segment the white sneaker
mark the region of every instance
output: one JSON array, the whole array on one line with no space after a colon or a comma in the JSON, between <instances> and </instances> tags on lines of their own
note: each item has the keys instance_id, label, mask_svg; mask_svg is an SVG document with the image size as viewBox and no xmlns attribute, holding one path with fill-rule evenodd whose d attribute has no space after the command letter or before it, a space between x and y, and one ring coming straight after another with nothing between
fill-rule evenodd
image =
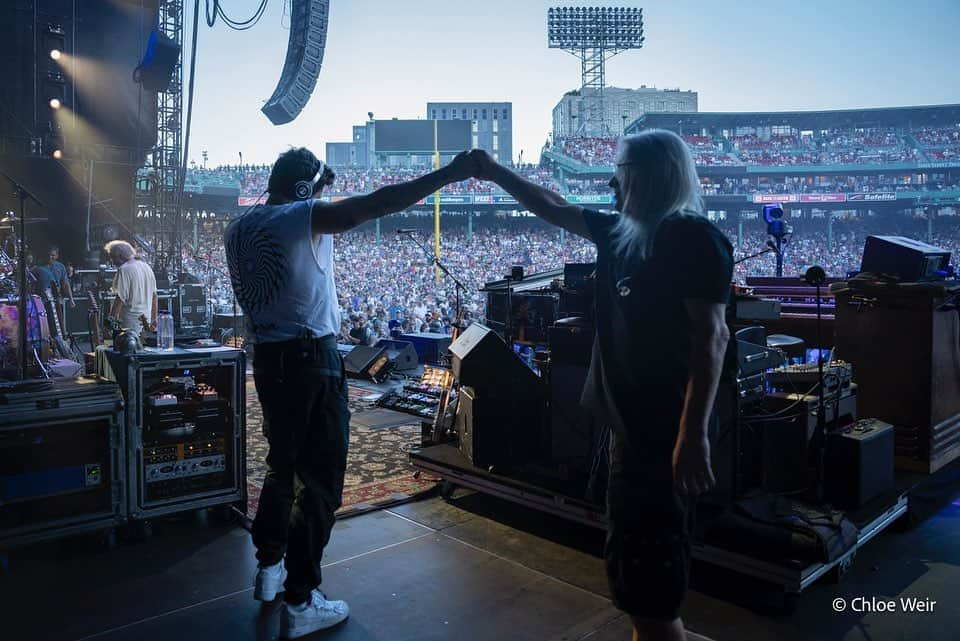
<instances>
[{"instance_id":1,"label":"white sneaker","mask_svg":"<svg viewBox=\"0 0 960 641\"><path fill-rule=\"evenodd\" d=\"M275 600L277 595L282 589L284 583L287 577L287 573L282 560L276 564L259 568L255 581L254 599L262 601L271 601Z\"/></svg>"},{"instance_id":2,"label":"white sneaker","mask_svg":"<svg viewBox=\"0 0 960 641\"><path fill-rule=\"evenodd\" d=\"M345 620L349 615L349 607L343 600L328 601L320 590L315 589L311 592L310 600L302 604L294 605L287 604L281 615L280 637L288 639L300 637L316 631L332 627Z\"/></svg>"}]
</instances>

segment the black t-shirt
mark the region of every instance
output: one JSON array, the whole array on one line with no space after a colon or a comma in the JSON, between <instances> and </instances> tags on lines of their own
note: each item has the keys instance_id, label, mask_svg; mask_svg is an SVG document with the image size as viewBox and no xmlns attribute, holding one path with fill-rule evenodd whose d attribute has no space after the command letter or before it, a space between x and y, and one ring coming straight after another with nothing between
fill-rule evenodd
<instances>
[{"instance_id":1,"label":"black t-shirt","mask_svg":"<svg viewBox=\"0 0 960 641\"><path fill-rule=\"evenodd\" d=\"M651 254L647 259L632 258L629 262L611 246L617 216L584 210L585 220L598 250L596 287L597 335L593 358L602 360L602 392L591 401L613 404L630 441L639 444L672 446L681 415L688 376L689 338L689 318L683 302L687 298L719 303L727 302L732 276L732 246L722 232L705 217L676 213L664 219L657 230Z\"/></svg>"}]
</instances>

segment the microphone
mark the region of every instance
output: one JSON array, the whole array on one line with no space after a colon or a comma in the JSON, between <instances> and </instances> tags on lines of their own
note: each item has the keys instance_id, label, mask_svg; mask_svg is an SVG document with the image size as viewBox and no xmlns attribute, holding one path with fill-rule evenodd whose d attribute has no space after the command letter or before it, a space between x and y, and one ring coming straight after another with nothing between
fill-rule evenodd
<instances>
[{"instance_id":1,"label":"microphone","mask_svg":"<svg viewBox=\"0 0 960 641\"><path fill-rule=\"evenodd\" d=\"M396 230L397 235L398 234L411 233L415 233L417 230L413 228L400 228Z\"/></svg>"}]
</instances>

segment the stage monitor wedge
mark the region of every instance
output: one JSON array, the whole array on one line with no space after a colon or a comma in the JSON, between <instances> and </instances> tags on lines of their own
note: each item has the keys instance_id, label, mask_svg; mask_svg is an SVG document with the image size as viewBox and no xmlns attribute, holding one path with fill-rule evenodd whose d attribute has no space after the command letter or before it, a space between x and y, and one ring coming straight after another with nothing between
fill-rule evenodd
<instances>
[{"instance_id":1,"label":"stage monitor wedge","mask_svg":"<svg viewBox=\"0 0 960 641\"><path fill-rule=\"evenodd\" d=\"M292 0L291 11L291 24L286 57L283 70L276 89L262 109L263 113L276 125L286 124L293 121L301 112L309 100L315 88L322 64L326 41L329 15L329 0Z\"/></svg>"},{"instance_id":2,"label":"stage monitor wedge","mask_svg":"<svg viewBox=\"0 0 960 641\"><path fill-rule=\"evenodd\" d=\"M460 384L472 387L484 395L530 395L539 382L538 376L517 357L499 335L489 328L479 323L474 323L467 328L449 348L452 355L452 372Z\"/></svg>"}]
</instances>

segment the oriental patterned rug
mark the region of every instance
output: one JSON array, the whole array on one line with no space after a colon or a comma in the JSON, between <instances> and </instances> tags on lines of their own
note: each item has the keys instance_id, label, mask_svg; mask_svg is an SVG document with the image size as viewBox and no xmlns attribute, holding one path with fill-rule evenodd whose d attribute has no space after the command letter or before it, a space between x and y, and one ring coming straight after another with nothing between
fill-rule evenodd
<instances>
[{"instance_id":1,"label":"oriental patterned rug","mask_svg":"<svg viewBox=\"0 0 960 641\"><path fill-rule=\"evenodd\" d=\"M352 513L412 499L434 488L439 480L426 474L415 475L416 471L409 462L408 452L420 446L421 431L420 422L415 417L374 407L369 398L371 391L350 384L349 389L349 403L351 414L349 450L342 505L337 516L346 516ZM267 441L262 433L262 413L253 381L249 380L246 387L247 401L246 416L248 515L251 520L255 515L266 468Z\"/></svg>"}]
</instances>

